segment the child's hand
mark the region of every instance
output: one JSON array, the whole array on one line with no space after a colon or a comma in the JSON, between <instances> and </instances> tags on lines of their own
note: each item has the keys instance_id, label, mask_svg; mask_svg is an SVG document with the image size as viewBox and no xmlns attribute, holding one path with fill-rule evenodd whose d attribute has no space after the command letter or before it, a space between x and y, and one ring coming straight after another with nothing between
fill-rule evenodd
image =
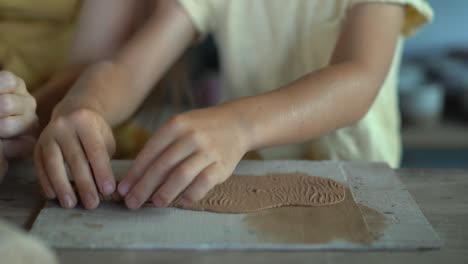
<instances>
[{"instance_id":1,"label":"child's hand","mask_svg":"<svg viewBox=\"0 0 468 264\"><path fill-rule=\"evenodd\" d=\"M235 167L247 150L246 136L240 123L234 118L233 114L226 111L221 107L214 107L190 112L177 116L163 125L145 146L134 162L128 174L118 186L119 193L123 196L128 207L132 209L138 208L151 197L154 204L159 207L168 206L177 196L182 195L182 201L187 203L199 200L211 189L216 185L226 180L232 173Z\"/></svg>"},{"instance_id":2,"label":"child's hand","mask_svg":"<svg viewBox=\"0 0 468 264\"><path fill-rule=\"evenodd\" d=\"M26 88L24 81L9 72L1 71L0 74L0 136L2 143L2 158L14 158L26 156L32 152L35 142L35 134L37 133L38 121L36 114L36 102L33 96L30 95Z\"/></svg>"},{"instance_id":3,"label":"child's hand","mask_svg":"<svg viewBox=\"0 0 468 264\"><path fill-rule=\"evenodd\" d=\"M115 189L115 182L110 165L110 158L115 150L115 144L111 128L101 116L93 111L86 109L80 109L68 112L54 112L54 117L42 132L35 150L35 164L38 177L44 192L49 199L58 198L62 206L69 209L76 205L77 199L67 176L64 163L68 164L72 176L76 184L82 202L85 208L96 208L99 204L97 185L102 193L106 195L113 193Z\"/></svg>"}]
</instances>

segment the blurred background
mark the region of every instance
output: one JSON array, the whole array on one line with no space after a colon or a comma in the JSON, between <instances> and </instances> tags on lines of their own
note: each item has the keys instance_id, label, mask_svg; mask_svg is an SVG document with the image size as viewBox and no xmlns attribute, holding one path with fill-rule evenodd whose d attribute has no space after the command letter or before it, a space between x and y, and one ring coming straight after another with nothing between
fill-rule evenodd
<instances>
[{"instance_id":1,"label":"blurred background","mask_svg":"<svg viewBox=\"0 0 468 264\"><path fill-rule=\"evenodd\" d=\"M430 0L435 13L435 20L412 38L407 40L400 75L400 107L403 119L402 136L404 148L402 167L468 167L468 23L468 1L462 0L452 0L448 1Z\"/></svg>"}]
</instances>

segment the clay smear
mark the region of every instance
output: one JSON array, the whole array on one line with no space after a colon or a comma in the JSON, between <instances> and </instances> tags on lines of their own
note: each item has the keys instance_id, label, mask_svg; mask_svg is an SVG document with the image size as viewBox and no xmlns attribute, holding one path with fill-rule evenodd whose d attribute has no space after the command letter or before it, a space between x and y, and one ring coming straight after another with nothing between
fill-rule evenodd
<instances>
[{"instance_id":1,"label":"clay smear","mask_svg":"<svg viewBox=\"0 0 468 264\"><path fill-rule=\"evenodd\" d=\"M242 213L258 211L271 208L297 206L313 207L330 205L342 202L345 198L345 190L344 186L333 180L325 178L300 174L270 174L272 175L261 176L235 175L231 177L225 182L214 187L203 199L188 206L183 206L178 199L170 206L191 210L219 212L222 213ZM101 200L110 201L120 201L123 199L116 193L110 196L101 196ZM144 206L153 206L149 200Z\"/></svg>"},{"instance_id":2,"label":"clay smear","mask_svg":"<svg viewBox=\"0 0 468 264\"><path fill-rule=\"evenodd\" d=\"M272 208L291 206L323 206L338 203L344 200L345 196L345 190L343 186L334 180L319 177L296 174L275 174L264 176L232 176L228 180L212 189L203 199L187 207L183 207L176 201L174 206L192 210L220 212L225 213L239 213L252 212Z\"/></svg>"},{"instance_id":3,"label":"clay smear","mask_svg":"<svg viewBox=\"0 0 468 264\"><path fill-rule=\"evenodd\" d=\"M346 199L342 202L333 206L311 207L288 207L280 208L247 214L244 219L245 224L257 235L258 241L272 243L312 244L319 243L327 243L336 240L345 241L362 244L369 244L376 240L382 234L385 227L385 217L374 209L358 204L354 201L350 191L346 190ZM363 217L364 216L372 222L365 222Z\"/></svg>"}]
</instances>

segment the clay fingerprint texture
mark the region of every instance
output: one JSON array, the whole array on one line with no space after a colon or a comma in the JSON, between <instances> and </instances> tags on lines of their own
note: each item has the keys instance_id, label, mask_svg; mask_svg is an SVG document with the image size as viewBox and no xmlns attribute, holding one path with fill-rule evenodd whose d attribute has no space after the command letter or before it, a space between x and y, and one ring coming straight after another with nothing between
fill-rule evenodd
<instances>
[{"instance_id":1,"label":"clay fingerprint texture","mask_svg":"<svg viewBox=\"0 0 468 264\"><path fill-rule=\"evenodd\" d=\"M342 202L345 198L345 187L341 184L331 179L300 174L272 174L263 176L233 175L223 183L216 186L202 199L189 205L183 205L179 202L180 198L175 200L170 206L184 209L200 211L208 211L224 213L242 213L258 211L272 208L294 206L300 206L311 207L331 205ZM100 196L100 199L106 201L122 201L123 199L117 192L109 196ZM153 206L150 200L144 206Z\"/></svg>"},{"instance_id":2,"label":"clay fingerprint texture","mask_svg":"<svg viewBox=\"0 0 468 264\"><path fill-rule=\"evenodd\" d=\"M213 188L203 199L188 206L183 206L176 200L172 206L191 210L208 211L227 213L241 213L257 211L271 208L291 206L323 206L330 205L342 202L345 198L345 187L341 184L333 180L325 178L300 174L272 174L264 176L233 176L223 183Z\"/></svg>"}]
</instances>

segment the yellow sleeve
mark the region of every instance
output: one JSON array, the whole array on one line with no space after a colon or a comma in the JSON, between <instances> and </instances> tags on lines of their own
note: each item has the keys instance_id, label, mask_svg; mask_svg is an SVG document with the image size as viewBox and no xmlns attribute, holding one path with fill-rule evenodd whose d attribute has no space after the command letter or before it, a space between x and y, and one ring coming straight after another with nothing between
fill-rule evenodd
<instances>
[{"instance_id":1,"label":"yellow sleeve","mask_svg":"<svg viewBox=\"0 0 468 264\"><path fill-rule=\"evenodd\" d=\"M200 37L203 37L212 31L215 23L215 13L214 8L215 10L217 4L213 2L219 3L224 1L199 0L179 0L179 2L191 19L200 35Z\"/></svg>"},{"instance_id":2,"label":"yellow sleeve","mask_svg":"<svg viewBox=\"0 0 468 264\"><path fill-rule=\"evenodd\" d=\"M389 3L400 4L405 7L405 18L404 25L402 29L402 34L405 36L411 36L423 26L428 23L432 21L433 17L433 10L427 2L423 0L350 0L349 4L348 9L352 8L354 5L364 3Z\"/></svg>"}]
</instances>

